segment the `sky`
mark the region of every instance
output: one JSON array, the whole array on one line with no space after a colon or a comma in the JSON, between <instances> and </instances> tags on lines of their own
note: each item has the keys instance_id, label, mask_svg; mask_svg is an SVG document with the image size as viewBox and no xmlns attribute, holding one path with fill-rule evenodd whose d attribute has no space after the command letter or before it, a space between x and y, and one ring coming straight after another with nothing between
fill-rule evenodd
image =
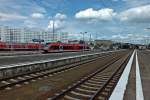
<instances>
[{"instance_id":1,"label":"sky","mask_svg":"<svg viewBox=\"0 0 150 100\"><path fill-rule=\"evenodd\" d=\"M148 29L150 26L150 0L0 0L0 25L6 26L19 27L24 27L42 29L50 31L52 31L53 25L53 19L55 22L55 31L61 32L59 31L61 31L70 33L72 38L82 38L81 32L87 32L85 38L89 39L89 34L91 34L93 39L104 39L123 40L129 42L138 43L136 42L143 43L150 38L150 30Z\"/></svg>"}]
</instances>

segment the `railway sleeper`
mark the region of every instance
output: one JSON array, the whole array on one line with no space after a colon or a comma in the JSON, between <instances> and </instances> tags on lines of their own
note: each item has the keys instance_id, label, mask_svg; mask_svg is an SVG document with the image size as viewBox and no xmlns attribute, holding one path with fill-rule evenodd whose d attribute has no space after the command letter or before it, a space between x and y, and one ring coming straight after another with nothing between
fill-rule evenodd
<instances>
[{"instance_id":1,"label":"railway sleeper","mask_svg":"<svg viewBox=\"0 0 150 100\"><path fill-rule=\"evenodd\" d=\"M87 89L80 87L75 89L77 89L77 90L85 92L94 93L97 91L95 90L96 91L89 89Z\"/></svg>"},{"instance_id":2,"label":"railway sleeper","mask_svg":"<svg viewBox=\"0 0 150 100\"><path fill-rule=\"evenodd\" d=\"M98 81L88 80L87 82L98 84L102 84L104 82Z\"/></svg>"},{"instance_id":3,"label":"railway sleeper","mask_svg":"<svg viewBox=\"0 0 150 100\"><path fill-rule=\"evenodd\" d=\"M81 98L79 99L83 98L81 99L85 98L86 98L86 99L91 97L93 95L81 93L75 91L71 91L70 94L72 97Z\"/></svg>"},{"instance_id":4,"label":"railway sleeper","mask_svg":"<svg viewBox=\"0 0 150 100\"><path fill-rule=\"evenodd\" d=\"M80 100L82 99L75 98L71 96L67 95L64 96L65 100Z\"/></svg>"},{"instance_id":5,"label":"railway sleeper","mask_svg":"<svg viewBox=\"0 0 150 100\"><path fill-rule=\"evenodd\" d=\"M99 89L97 87L89 86L82 84L81 87L83 87L91 89Z\"/></svg>"},{"instance_id":6,"label":"railway sleeper","mask_svg":"<svg viewBox=\"0 0 150 100\"><path fill-rule=\"evenodd\" d=\"M84 83L85 85L97 87L101 87L103 85L101 84L91 83L87 81L87 82Z\"/></svg>"}]
</instances>

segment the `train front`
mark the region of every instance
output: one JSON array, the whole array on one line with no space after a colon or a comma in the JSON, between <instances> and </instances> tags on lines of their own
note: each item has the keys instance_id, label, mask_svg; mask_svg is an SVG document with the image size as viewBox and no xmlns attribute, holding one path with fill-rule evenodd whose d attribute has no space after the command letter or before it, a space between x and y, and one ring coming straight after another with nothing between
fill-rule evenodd
<instances>
[{"instance_id":1,"label":"train front","mask_svg":"<svg viewBox=\"0 0 150 100\"><path fill-rule=\"evenodd\" d=\"M45 44L43 49L44 53L48 53L50 47L49 43L47 43Z\"/></svg>"}]
</instances>

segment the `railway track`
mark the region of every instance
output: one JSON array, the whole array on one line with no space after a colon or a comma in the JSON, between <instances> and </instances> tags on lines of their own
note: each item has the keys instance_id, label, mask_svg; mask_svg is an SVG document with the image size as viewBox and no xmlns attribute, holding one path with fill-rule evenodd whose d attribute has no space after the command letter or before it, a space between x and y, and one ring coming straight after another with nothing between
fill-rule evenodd
<instances>
[{"instance_id":1,"label":"railway track","mask_svg":"<svg viewBox=\"0 0 150 100\"><path fill-rule=\"evenodd\" d=\"M23 83L25 84L29 84L30 81L36 81L37 79L41 79L45 77L46 78L50 76L52 76L58 74L62 72L67 71L79 66L80 65L81 65L85 64L90 63L98 59L102 59L106 57L109 57L115 54L111 53L111 54L103 55L94 59L92 59L76 63L64 66L61 67L61 66L58 67L53 69L49 69L43 70L37 72L20 75L14 77L3 79L0 80L1 84L0 82L0 90L8 89L8 90L10 89L14 86L18 86L18 87L22 85ZM121 54L120 55L121 57Z\"/></svg>"},{"instance_id":2,"label":"railway track","mask_svg":"<svg viewBox=\"0 0 150 100\"><path fill-rule=\"evenodd\" d=\"M127 54L126 57L120 58L114 58L117 60L111 61L102 68L98 70L83 78L67 88L67 89L62 90L62 92L55 94L55 96L51 98L49 98L47 99L54 100L108 100L108 99L110 96L120 77L131 55L131 52L128 56Z\"/></svg>"}]
</instances>

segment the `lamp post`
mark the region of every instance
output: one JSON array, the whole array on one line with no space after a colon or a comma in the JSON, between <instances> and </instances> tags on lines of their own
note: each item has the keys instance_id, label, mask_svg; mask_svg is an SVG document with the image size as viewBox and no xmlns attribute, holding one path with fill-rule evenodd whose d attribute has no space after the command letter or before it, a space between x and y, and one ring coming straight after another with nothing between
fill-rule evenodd
<instances>
[{"instance_id":1,"label":"lamp post","mask_svg":"<svg viewBox=\"0 0 150 100\"><path fill-rule=\"evenodd\" d=\"M85 46L84 35L88 33L86 32L80 32L83 36L83 51L84 53Z\"/></svg>"},{"instance_id":2,"label":"lamp post","mask_svg":"<svg viewBox=\"0 0 150 100\"><path fill-rule=\"evenodd\" d=\"M150 42L150 37L148 36L146 40L146 41L147 46ZM150 27L148 27L143 30L147 31L150 31Z\"/></svg>"},{"instance_id":3,"label":"lamp post","mask_svg":"<svg viewBox=\"0 0 150 100\"><path fill-rule=\"evenodd\" d=\"M55 21L54 16L52 22L53 20L53 41L54 43L54 39L55 27Z\"/></svg>"},{"instance_id":4,"label":"lamp post","mask_svg":"<svg viewBox=\"0 0 150 100\"><path fill-rule=\"evenodd\" d=\"M10 45L11 51L13 51L13 33L10 29L10 43L11 47Z\"/></svg>"},{"instance_id":5,"label":"lamp post","mask_svg":"<svg viewBox=\"0 0 150 100\"><path fill-rule=\"evenodd\" d=\"M38 35L39 45L39 53L41 48L40 49L41 41L40 33L41 33L40 31Z\"/></svg>"},{"instance_id":6,"label":"lamp post","mask_svg":"<svg viewBox=\"0 0 150 100\"><path fill-rule=\"evenodd\" d=\"M90 44L91 42L91 33L90 35Z\"/></svg>"}]
</instances>

